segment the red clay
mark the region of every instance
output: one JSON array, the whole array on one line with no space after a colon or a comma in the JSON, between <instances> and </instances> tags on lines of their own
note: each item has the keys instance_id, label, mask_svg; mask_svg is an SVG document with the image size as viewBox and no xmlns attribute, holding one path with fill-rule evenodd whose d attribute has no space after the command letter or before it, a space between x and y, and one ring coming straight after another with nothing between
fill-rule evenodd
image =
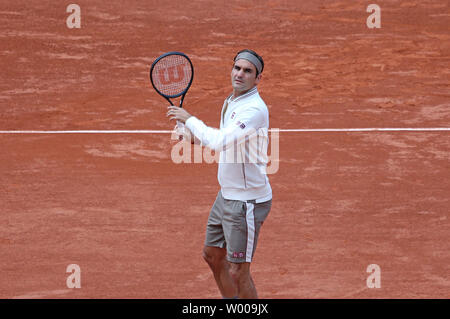
<instances>
[{"instance_id":1,"label":"red clay","mask_svg":"<svg viewBox=\"0 0 450 319\"><path fill-rule=\"evenodd\" d=\"M270 108L271 128L424 127L450 127L449 80L450 58L449 9L447 1L380 2L382 13L382 29L367 29L367 1L256 1L252 4L240 2L182 1L159 2L157 7L148 2L77 1L82 11L82 29L67 29L65 4L48 1L31 2L19 0L1 6L0 93L0 130L111 130L172 129L165 116L165 101L153 91L147 77L150 64L158 55L171 50L183 51L191 57L195 68L194 83L185 100L185 107L211 126L217 126L223 99L230 93L229 73L234 53L248 46L264 56L266 66L259 89ZM201 254L207 216L218 189L215 164L174 164L169 156L173 144L168 134L142 135L0 135L0 298L220 298L219 292ZM450 141L448 132L280 133L280 170L270 177L274 195L272 210L262 230L252 269L261 298L449 298L450 243L449 237ZM65 268L71 263L81 266L82 289L67 289ZM381 289L369 289L366 285L368 264L381 266Z\"/></svg>"}]
</instances>

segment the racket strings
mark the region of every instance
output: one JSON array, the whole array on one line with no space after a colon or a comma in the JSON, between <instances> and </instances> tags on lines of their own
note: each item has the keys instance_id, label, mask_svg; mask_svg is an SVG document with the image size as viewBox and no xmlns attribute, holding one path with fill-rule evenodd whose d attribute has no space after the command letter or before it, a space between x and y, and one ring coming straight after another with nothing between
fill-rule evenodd
<instances>
[{"instance_id":1,"label":"racket strings","mask_svg":"<svg viewBox=\"0 0 450 319\"><path fill-rule=\"evenodd\" d=\"M190 62L184 57L180 55L170 55L163 58L156 63L151 74L154 86L161 93L168 96L173 96L182 94L189 86L192 76L192 70Z\"/></svg>"}]
</instances>

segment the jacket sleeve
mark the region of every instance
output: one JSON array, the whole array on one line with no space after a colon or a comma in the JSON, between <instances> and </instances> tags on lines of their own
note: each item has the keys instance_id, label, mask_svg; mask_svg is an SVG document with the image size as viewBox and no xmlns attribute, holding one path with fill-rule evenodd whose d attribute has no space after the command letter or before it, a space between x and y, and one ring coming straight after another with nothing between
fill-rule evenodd
<instances>
[{"instance_id":1,"label":"jacket sleeve","mask_svg":"<svg viewBox=\"0 0 450 319\"><path fill-rule=\"evenodd\" d=\"M219 129L209 127L200 120L193 116L186 121L186 127L191 131L193 135L201 141L202 145L216 151L222 151L232 146L237 142L238 145L245 141L246 138L258 133L257 130L263 126L264 120L264 116L262 111L255 107L251 107L246 110L237 114L233 121L223 128Z\"/></svg>"}]
</instances>

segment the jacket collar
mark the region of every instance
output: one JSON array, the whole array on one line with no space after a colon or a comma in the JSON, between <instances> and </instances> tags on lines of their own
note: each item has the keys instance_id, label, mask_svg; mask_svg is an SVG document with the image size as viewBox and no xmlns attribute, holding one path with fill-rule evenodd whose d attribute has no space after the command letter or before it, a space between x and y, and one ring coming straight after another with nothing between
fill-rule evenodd
<instances>
[{"instance_id":1,"label":"jacket collar","mask_svg":"<svg viewBox=\"0 0 450 319\"><path fill-rule=\"evenodd\" d=\"M233 94L232 94L228 97L228 101L231 102L237 102L247 98L254 95L258 93L257 86L254 86L253 88L248 91L244 94L234 99L232 99Z\"/></svg>"}]
</instances>

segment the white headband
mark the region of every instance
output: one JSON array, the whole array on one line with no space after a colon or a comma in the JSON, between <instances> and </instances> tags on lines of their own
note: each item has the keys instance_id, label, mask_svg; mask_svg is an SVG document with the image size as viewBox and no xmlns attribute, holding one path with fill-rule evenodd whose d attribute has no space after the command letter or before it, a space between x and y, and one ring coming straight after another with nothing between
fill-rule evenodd
<instances>
[{"instance_id":1,"label":"white headband","mask_svg":"<svg viewBox=\"0 0 450 319\"><path fill-rule=\"evenodd\" d=\"M262 65L258 58L252 54L248 52L243 52L239 54L238 54L235 60L236 61L239 59L244 59L252 63L256 68L259 75L262 71Z\"/></svg>"}]
</instances>

